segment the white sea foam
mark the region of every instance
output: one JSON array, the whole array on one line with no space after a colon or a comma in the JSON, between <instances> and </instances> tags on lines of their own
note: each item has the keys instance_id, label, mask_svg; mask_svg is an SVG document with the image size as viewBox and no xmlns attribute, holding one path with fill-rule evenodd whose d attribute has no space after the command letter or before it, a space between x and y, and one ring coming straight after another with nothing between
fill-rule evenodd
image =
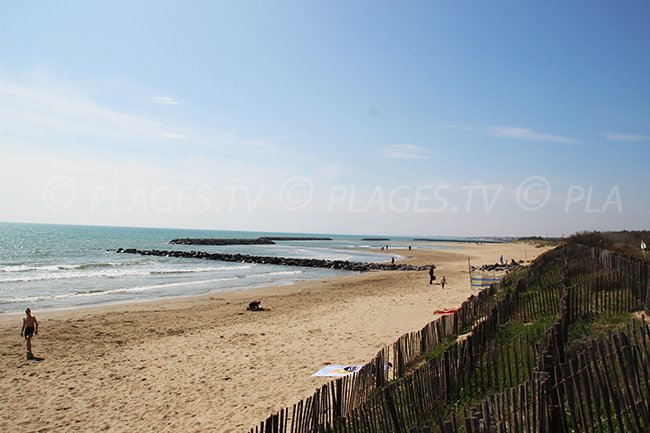
<instances>
[{"instance_id":1,"label":"white sea foam","mask_svg":"<svg viewBox=\"0 0 650 433\"><path fill-rule=\"evenodd\" d=\"M150 273L153 275L160 274L167 274L188 273L209 272L231 270L236 270L249 269L253 266L249 265L243 265L239 266L232 266L210 267L182 268L178 269L167 269L151 271Z\"/></svg>"},{"instance_id":2,"label":"white sea foam","mask_svg":"<svg viewBox=\"0 0 650 433\"><path fill-rule=\"evenodd\" d=\"M189 268L173 268L157 269L153 270L145 268L123 269L116 269L93 271L65 271L61 269L57 271L46 273L35 273L23 276L12 276L12 275L0 277L0 283L19 283L69 279L94 278L109 278L132 277L151 275L178 274L185 274L214 272L234 270L251 269L250 265L242 265L238 266L197 267Z\"/></svg>"},{"instance_id":3,"label":"white sea foam","mask_svg":"<svg viewBox=\"0 0 650 433\"><path fill-rule=\"evenodd\" d=\"M241 277L225 277L205 280L190 281L137 286L126 288L122 288L106 290L91 290L72 293L34 296L5 298L0 298L0 304L23 303L29 303L45 301L70 299L92 297L110 295L131 294L144 292L159 289L186 286L192 286L222 282L227 281L237 280Z\"/></svg>"},{"instance_id":4,"label":"white sea foam","mask_svg":"<svg viewBox=\"0 0 650 433\"><path fill-rule=\"evenodd\" d=\"M281 271L271 272L256 274L248 275L247 277L249 278L264 277L272 276L289 275L295 275L303 273L303 271L299 270L295 270L291 271Z\"/></svg>"},{"instance_id":5,"label":"white sea foam","mask_svg":"<svg viewBox=\"0 0 650 433\"><path fill-rule=\"evenodd\" d=\"M206 280L178 282L172 283L166 283L149 285L137 286L121 289L108 290L102 293L107 294L125 294L143 292L158 289L185 286L192 286L227 281L237 280L241 277L226 277L220 278Z\"/></svg>"},{"instance_id":6,"label":"white sea foam","mask_svg":"<svg viewBox=\"0 0 650 433\"><path fill-rule=\"evenodd\" d=\"M135 261L113 262L97 262L70 264L34 265L30 266L22 264L11 265L7 265L0 267L0 272L7 273L43 272L51 272L71 270L85 270L97 268L109 268L116 267L139 266L159 263L153 260L137 260Z\"/></svg>"}]
</instances>

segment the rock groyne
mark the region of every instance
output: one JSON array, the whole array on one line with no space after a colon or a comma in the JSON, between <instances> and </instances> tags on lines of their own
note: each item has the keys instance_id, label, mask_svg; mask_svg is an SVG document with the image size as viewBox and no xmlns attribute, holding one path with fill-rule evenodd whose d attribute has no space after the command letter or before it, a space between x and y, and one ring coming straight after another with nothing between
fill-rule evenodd
<instances>
[{"instance_id":1,"label":"rock groyne","mask_svg":"<svg viewBox=\"0 0 650 433\"><path fill-rule=\"evenodd\" d=\"M405 264L395 264L356 262L337 260L309 259L301 258L293 258L239 254L212 253L197 251L142 250L131 248L126 249L118 248L115 252L120 253L171 257L190 258L208 260L215 260L229 262L239 262L263 264L290 266L297 266L317 268L323 268L363 272L375 270L408 271L421 271L429 268L426 266L417 266Z\"/></svg>"},{"instance_id":2,"label":"rock groyne","mask_svg":"<svg viewBox=\"0 0 650 433\"><path fill-rule=\"evenodd\" d=\"M250 239L228 238L222 239L218 238L183 238L179 239L174 239L169 242L169 244L191 245L264 245L271 245L276 243L269 238L260 238Z\"/></svg>"},{"instance_id":3,"label":"rock groyne","mask_svg":"<svg viewBox=\"0 0 650 433\"><path fill-rule=\"evenodd\" d=\"M329 237L310 237L290 236L272 236L268 237L262 237L258 239L269 239L275 241L332 241L333 239Z\"/></svg>"},{"instance_id":4,"label":"rock groyne","mask_svg":"<svg viewBox=\"0 0 650 433\"><path fill-rule=\"evenodd\" d=\"M333 240L332 238L322 237L292 237L275 236L271 237L247 238L186 238L174 239L169 242L169 244L191 245L215 245L219 246L224 245L272 245L276 243L273 241L329 241Z\"/></svg>"}]
</instances>

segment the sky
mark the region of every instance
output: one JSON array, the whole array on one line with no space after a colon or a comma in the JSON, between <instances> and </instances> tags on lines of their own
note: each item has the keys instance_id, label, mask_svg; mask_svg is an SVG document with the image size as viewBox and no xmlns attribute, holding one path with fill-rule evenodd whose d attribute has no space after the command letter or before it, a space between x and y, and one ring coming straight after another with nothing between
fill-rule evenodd
<instances>
[{"instance_id":1,"label":"sky","mask_svg":"<svg viewBox=\"0 0 650 433\"><path fill-rule=\"evenodd\" d=\"M646 1L404 1L119 1L109 2L0 0L0 221L265 231L436 236L564 236L582 230L648 229L650 218L650 171L650 3Z\"/></svg>"}]
</instances>

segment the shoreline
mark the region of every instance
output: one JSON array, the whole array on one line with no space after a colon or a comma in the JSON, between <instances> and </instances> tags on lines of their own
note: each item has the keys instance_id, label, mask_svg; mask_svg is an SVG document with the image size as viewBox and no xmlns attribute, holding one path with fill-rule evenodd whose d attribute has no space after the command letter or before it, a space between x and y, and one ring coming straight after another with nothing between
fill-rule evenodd
<instances>
[{"instance_id":1,"label":"shoreline","mask_svg":"<svg viewBox=\"0 0 650 433\"><path fill-rule=\"evenodd\" d=\"M526 248L536 255L546 250L518 244L502 244L494 247L465 245L453 250L400 250L406 263L436 263L438 275L446 275L450 287L443 291L439 285L429 285L427 271L399 272L385 271L369 272L323 280L302 281L289 286L276 286L192 296L181 299L153 301L51 312L34 312L40 322L40 335L34 339L34 354L46 359L40 363L24 361L23 340L18 337L20 322L10 324L7 316L0 316L0 385L9 392L0 395L0 431L58 430L157 431L198 431L213 430L227 432L247 430L274 411L307 397L329 378L311 378L312 373L327 364L364 364L380 350L403 334L420 328L435 318L434 310L457 306L472 293L467 272L467 255L490 264L504 250L519 259ZM253 298L261 299L265 312L247 312L244 307ZM37 387L47 398L33 400L30 395Z\"/></svg>"},{"instance_id":2,"label":"shoreline","mask_svg":"<svg viewBox=\"0 0 650 433\"><path fill-rule=\"evenodd\" d=\"M129 299L94 303L37 309L43 314L52 314L73 312L77 310L94 310L113 307L126 307L131 304L139 305L154 302L172 302L195 298L206 297L234 292L260 290L271 290L278 287L290 286L301 283L324 279L322 276L302 280L282 282L275 284L264 283L252 286L221 289L198 294L182 295L172 295L141 299ZM351 248L350 250L363 253L370 251L374 253L387 255L384 261L368 262L383 265L390 264L390 258L394 256L396 264L405 264L426 265L426 261L408 261L403 254L410 251L402 247L386 251L374 248ZM431 252L443 250L448 251L449 248L458 248L458 243L446 244L442 242L429 242L430 247L419 250ZM0 311L0 326L4 325L3 320L10 318L22 318L24 311ZM345 270L349 275L333 275L325 278L327 280L336 279L364 272L375 272L375 270L365 271ZM392 254L393 251L401 251L402 254ZM294 268L299 266L286 265ZM475 242L465 242L470 245Z\"/></svg>"},{"instance_id":3,"label":"shoreline","mask_svg":"<svg viewBox=\"0 0 650 433\"><path fill-rule=\"evenodd\" d=\"M280 282L273 284L265 283L260 285L216 290L198 294L176 295L163 296L145 299L127 299L100 303L38 309L39 315L54 318L76 313L86 313L90 314L108 311L136 310L140 307L146 308L150 307L159 309L166 304L172 305L199 302L219 296L228 296L235 293L250 293L251 297L267 295L279 288L288 287L305 282L334 280L360 274L350 270L350 275L332 276L325 279L317 278L296 281ZM4 320L11 318L21 320L24 315L23 311L15 312L0 312L0 327L7 324Z\"/></svg>"}]
</instances>

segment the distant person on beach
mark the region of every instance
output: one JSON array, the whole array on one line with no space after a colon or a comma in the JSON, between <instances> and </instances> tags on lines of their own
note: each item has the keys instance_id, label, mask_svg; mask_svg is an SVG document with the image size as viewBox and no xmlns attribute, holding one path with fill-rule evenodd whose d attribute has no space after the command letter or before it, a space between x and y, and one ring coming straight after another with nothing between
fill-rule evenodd
<instances>
[{"instance_id":1,"label":"distant person on beach","mask_svg":"<svg viewBox=\"0 0 650 433\"><path fill-rule=\"evenodd\" d=\"M411 251L412 248L410 244L408 247L409 252L410 251Z\"/></svg>"},{"instance_id":2,"label":"distant person on beach","mask_svg":"<svg viewBox=\"0 0 650 433\"><path fill-rule=\"evenodd\" d=\"M435 265L432 264L429 269L429 272L430 280L429 284L433 284L433 281L436 279L435 274L435 269L436 269Z\"/></svg>"},{"instance_id":3,"label":"distant person on beach","mask_svg":"<svg viewBox=\"0 0 650 433\"><path fill-rule=\"evenodd\" d=\"M500 262L502 266L504 264L503 255L500 256Z\"/></svg>"},{"instance_id":4,"label":"distant person on beach","mask_svg":"<svg viewBox=\"0 0 650 433\"><path fill-rule=\"evenodd\" d=\"M391 257L391 264L395 264L395 260L394 257Z\"/></svg>"},{"instance_id":5,"label":"distant person on beach","mask_svg":"<svg viewBox=\"0 0 650 433\"><path fill-rule=\"evenodd\" d=\"M252 311L260 311L264 310L263 307L260 306L261 302L260 300L255 300L251 302L250 302L247 307L247 310Z\"/></svg>"},{"instance_id":6,"label":"distant person on beach","mask_svg":"<svg viewBox=\"0 0 650 433\"><path fill-rule=\"evenodd\" d=\"M38 335L38 323L36 317L31 314L31 310L32 309L28 308L25 310L26 316L23 320L21 331L21 337L25 337L26 343L27 359L34 359L32 351L31 339L32 339L34 335Z\"/></svg>"},{"instance_id":7,"label":"distant person on beach","mask_svg":"<svg viewBox=\"0 0 650 433\"><path fill-rule=\"evenodd\" d=\"M446 276L443 276L441 280L441 284L443 290L444 289L446 284Z\"/></svg>"}]
</instances>

